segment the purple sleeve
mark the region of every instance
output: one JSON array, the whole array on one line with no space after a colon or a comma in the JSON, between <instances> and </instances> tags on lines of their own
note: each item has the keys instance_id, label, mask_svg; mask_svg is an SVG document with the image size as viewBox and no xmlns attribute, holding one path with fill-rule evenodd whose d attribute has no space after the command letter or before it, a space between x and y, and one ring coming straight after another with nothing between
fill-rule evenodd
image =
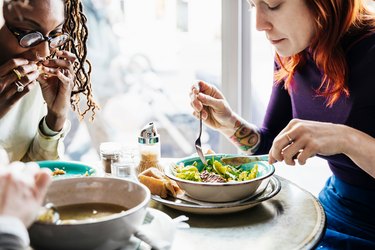
<instances>
[{"instance_id":1,"label":"purple sleeve","mask_svg":"<svg viewBox=\"0 0 375 250\"><path fill-rule=\"evenodd\" d=\"M285 90L282 83L273 86L271 95L266 112L262 127L260 129L261 138L261 142L257 151L256 154L267 154L272 145L273 140L279 133L289 122L292 118L292 111L291 100L287 90Z\"/></svg>"}]
</instances>

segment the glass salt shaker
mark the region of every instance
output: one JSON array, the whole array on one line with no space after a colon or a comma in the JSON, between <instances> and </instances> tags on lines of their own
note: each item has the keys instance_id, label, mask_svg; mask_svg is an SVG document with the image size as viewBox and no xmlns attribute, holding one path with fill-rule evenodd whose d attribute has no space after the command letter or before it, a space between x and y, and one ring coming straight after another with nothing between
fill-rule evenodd
<instances>
[{"instance_id":1,"label":"glass salt shaker","mask_svg":"<svg viewBox=\"0 0 375 250\"><path fill-rule=\"evenodd\" d=\"M114 142L105 142L100 144L100 156L103 168L106 174L107 173L111 173L111 164L120 160L121 154L122 149L121 144Z\"/></svg>"},{"instance_id":2,"label":"glass salt shaker","mask_svg":"<svg viewBox=\"0 0 375 250\"><path fill-rule=\"evenodd\" d=\"M111 163L111 172L112 176L118 177L120 178L129 179L135 181L137 181L138 180L136 176L135 169L136 166L134 162L131 158L122 158L121 161Z\"/></svg>"},{"instance_id":3,"label":"glass salt shaker","mask_svg":"<svg viewBox=\"0 0 375 250\"><path fill-rule=\"evenodd\" d=\"M161 154L160 137L155 126L153 122L149 122L142 130L138 138L139 150L140 159L139 164L137 170L137 174L138 174L151 167L155 167L162 171L162 168L159 161Z\"/></svg>"}]
</instances>

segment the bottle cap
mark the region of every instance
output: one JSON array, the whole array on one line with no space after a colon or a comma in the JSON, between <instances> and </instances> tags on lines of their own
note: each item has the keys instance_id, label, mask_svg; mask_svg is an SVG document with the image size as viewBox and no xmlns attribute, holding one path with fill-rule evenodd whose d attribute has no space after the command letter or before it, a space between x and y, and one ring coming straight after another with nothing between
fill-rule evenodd
<instances>
[{"instance_id":1,"label":"bottle cap","mask_svg":"<svg viewBox=\"0 0 375 250\"><path fill-rule=\"evenodd\" d=\"M141 144L154 144L159 142L159 134L158 134L153 122L150 122L142 129L139 137L138 138L138 142Z\"/></svg>"},{"instance_id":2,"label":"bottle cap","mask_svg":"<svg viewBox=\"0 0 375 250\"><path fill-rule=\"evenodd\" d=\"M100 144L100 153L102 156L119 155L121 154L122 148L121 144L120 143L112 142L104 142Z\"/></svg>"}]
</instances>

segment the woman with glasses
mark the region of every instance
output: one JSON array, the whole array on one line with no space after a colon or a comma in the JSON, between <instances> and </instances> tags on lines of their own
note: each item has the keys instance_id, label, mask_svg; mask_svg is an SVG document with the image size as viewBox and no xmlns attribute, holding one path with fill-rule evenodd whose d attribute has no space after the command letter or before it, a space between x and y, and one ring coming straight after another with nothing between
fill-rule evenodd
<instances>
[{"instance_id":1,"label":"woman with glasses","mask_svg":"<svg viewBox=\"0 0 375 250\"><path fill-rule=\"evenodd\" d=\"M4 3L3 11L5 24L0 30L0 144L8 153L11 161L17 160L28 161L33 160L58 159L62 153L62 140L69 129L70 124L67 118L67 112L71 107L76 110L81 118L90 110L94 116L96 106L92 98L90 79L91 66L86 59L86 46L87 34L86 19L82 11L82 5L80 0L34 0L30 1L18 0L8 1ZM85 102L87 106L82 109L81 101Z\"/></svg>"},{"instance_id":2,"label":"woman with glasses","mask_svg":"<svg viewBox=\"0 0 375 250\"><path fill-rule=\"evenodd\" d=\"M303 165L308 158L317 155L327 160L334 175L327 182L319 197L327 216L327 230L323 240L317 249L375 249L375 97L375 15L366 8L364 0L251 0L250 2L256 15L256 28L265 32L268 39L275 49L275 82L263 125L260 129L245 121L231 110L223 95L217 88L204 82L199 82L199 87L193 86L190 95L195 117L201 115L206 124L226 135L238 148L249 154L261 154L268 153L270 163L283 161L287 164L294 165L296 160Z\"/></svg>"}]
</instances>

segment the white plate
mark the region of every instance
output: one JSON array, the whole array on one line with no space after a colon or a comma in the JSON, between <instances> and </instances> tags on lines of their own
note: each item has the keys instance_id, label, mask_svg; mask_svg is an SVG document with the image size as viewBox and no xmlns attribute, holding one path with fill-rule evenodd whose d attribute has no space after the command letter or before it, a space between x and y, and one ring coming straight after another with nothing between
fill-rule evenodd
<instances>
[{"instance_id":1,"label":"white plate","mask_svg":"<svg viewBox=\"0 0 375 250\"><path fill-rule=\"evenodd\" d=\"M230 213L244 210L255 206L266 200L270 199L274 196L279 192L281 188L281 184L277 177L271 176L268 183L266 182L262 183L254 194L250 197L245 200L233 202L220 203L216 203L202 202L191 198L186 196L182 199L170 197L162 198L156 195L152 195L152 199L163 204L163 205L182 211L199 214L219 214Z\"/></svg>"}]
</instances>

